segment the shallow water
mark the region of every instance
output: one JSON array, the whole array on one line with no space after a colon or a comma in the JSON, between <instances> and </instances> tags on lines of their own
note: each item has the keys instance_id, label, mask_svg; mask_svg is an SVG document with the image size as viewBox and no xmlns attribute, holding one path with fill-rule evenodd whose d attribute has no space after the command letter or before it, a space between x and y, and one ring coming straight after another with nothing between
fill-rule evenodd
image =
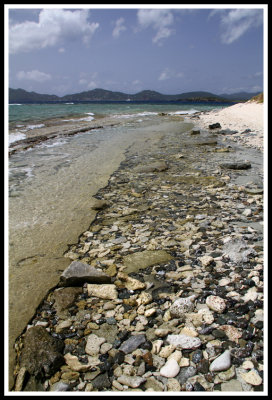
<instances>
[{"instance_id":1,"label":"shallow water","mask_svg":"<svg viewBox=\"0 0 272 400\"><path fill-rule=\"evenodd\" d=\"M168 130L181 132L190 128L192 125L155 116L143 122L125 122L120 126L94 130L68 137L51 139L25 151L21 151L11 155L9 162L9 335L11 349L16 338L23 330L33 315L37 307L48 291L57 284L61 273L72 261L62 256L68 249L68 244L76 243L80 234L87 230L96 213L91 209L93 198L99 188L106 186L108 179L125 157L125 152L133 143L138 143L139 147L150 145L152 139L156 140Z\"/></svg>"}]
</instances>

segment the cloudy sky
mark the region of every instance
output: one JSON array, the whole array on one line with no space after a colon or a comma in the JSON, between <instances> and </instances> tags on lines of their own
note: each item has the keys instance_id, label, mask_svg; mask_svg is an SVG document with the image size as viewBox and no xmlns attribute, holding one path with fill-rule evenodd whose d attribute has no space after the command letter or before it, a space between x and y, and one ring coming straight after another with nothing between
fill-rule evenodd
<instances>
[{"instance_id":1,"label":"cloudy sky","mask_svg":"<svg viewBox=\"0 0 272 400\"><path fill-rule=\"evenodd\" d=\"M202 90L217 93L232 93L241 91L256 92L263 90L263 35L264 11L262 6L245 5L240 8L231 8L213 5L209 8L175 8L167 8L167 5L152 5L153 9L143 5L135 6L131 5L109 8L102 5L80 9L68 3L67 8L54 5L35 6L40 8L30 8L26 5L16 6L9 5L6 11L8 18L8 69L9 87L44 93L62 95L100 88L128 93L135 93L145 89L155 90L167 94L175 94L189 91Z\"/></svg>"}]
</instances>

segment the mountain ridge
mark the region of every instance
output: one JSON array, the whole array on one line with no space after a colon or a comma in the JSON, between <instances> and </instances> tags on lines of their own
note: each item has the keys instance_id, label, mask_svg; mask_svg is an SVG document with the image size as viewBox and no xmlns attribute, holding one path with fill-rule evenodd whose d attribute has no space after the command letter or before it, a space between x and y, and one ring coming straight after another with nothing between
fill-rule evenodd
<instances>
[{"instance_id":1,"label":"mountain ridge","mask_svg":"<svg viewBox=\"0 0 272 400\"><path fill-rule=\"evenodd\" d=\"M242 92L238 93L218 95L204 91L194 91L171 95L164 94L151 90L143 90L135 94L128 94L118 91L114 92L109 90L98 88L92 90L61 96L46 94L35 93L34 91L30 92L20 88L17 89L9 88L9 103L51 102L94 101L159 101L202 102L204 101L209 102L233 102L246 101L259 94L259 92L253 93Z\"/></svg>"}]
</instances>

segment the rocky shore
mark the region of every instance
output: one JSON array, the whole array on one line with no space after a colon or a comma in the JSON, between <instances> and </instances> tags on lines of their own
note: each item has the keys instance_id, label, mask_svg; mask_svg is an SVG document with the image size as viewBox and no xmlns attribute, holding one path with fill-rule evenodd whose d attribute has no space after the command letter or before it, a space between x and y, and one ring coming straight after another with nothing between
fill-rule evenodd
<instances>
[{"instance_id":1,"label":"rocky shore","mask_svg":"<svg viewBox=\"0 0 272 400\"><path fill-rule=\"evenodd\" d=\"M16 379L14 391L77 392L118 392L124 395L127 391L148 392L253 392L261 392L265 389L263 327L264 322L263 247L263 175L257 171L258 181L247 180L247 173L255 167L245 159L237 161L235 148L211 128L210 131L194 130L178 135L168 132L150 147L140 148L133 144L127 151L125 160L111 177L107 186L97 192L94 208L97 212L96 218L65 255L72 261L69 267L62 272L58 286L52 289L38 308L35 315L16 343L17 365L14 372ZM239 185L234 181L244 175L245 185Z\"/></svg>"}]
</instances>

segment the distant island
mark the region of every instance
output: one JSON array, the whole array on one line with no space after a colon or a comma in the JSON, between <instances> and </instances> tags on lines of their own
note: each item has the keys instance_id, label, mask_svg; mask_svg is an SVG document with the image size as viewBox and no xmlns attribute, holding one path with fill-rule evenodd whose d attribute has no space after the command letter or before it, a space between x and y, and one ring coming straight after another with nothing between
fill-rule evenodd
<instances>
[{"instance_id":1,"label":"distant island","mask_svg":"<svg viewBox=\"0 0 272 400\"><path fill-rule=\"evenodd\" d=\"M234 103L246 101L259 94L259 92L253 93L242 92L230 94L225 94L217 95L209 92L201 91L195 91L172 95L162 94L158 92L150 90L144 90L135 94L128 94L120 92L115 92L98 88L93 90L85 91L78 93L70 94L60 97L56 95L42 94L34 92L29 92L23 89L15 89L9 88L9 103L24 103L47 102L78 102L101 101L120 101L169 102L201 102Z\"/></svg>"}]
</instances>

